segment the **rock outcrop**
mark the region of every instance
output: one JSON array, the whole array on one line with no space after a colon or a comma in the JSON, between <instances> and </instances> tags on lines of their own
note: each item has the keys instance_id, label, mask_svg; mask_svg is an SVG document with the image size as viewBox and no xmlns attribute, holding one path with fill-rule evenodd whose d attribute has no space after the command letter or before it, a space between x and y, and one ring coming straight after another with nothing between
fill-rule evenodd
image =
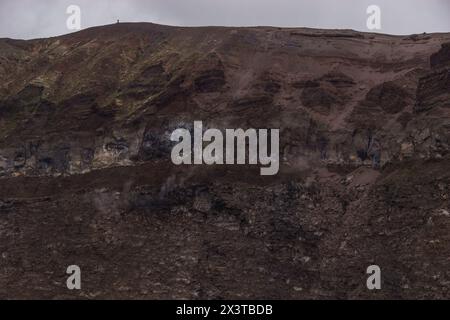
<instances>
[{"instance_id":1,"label":"rock outcrop","mask_svg":"<svg viewBox=\"0 0 450 320\"><path fill-rule=\"evenodd\" d=\"M0 39L0 266L0 298L287 298L450 298L448 260L450 241L449 199L450 167L450 34L408 37L368 34L349 31L268 28L181 28L156 25L120 23L54 38L26 41ZM191 130L195 119L212 128L280 128L280 174L263 178L253 166L174 166L170 160L172 130L183 127ZM66 267L75 263L83 269L83 291L71 292L65 288ZM382 268L383 289L375 292L366 289L366 268L374 263Z\"/></svg>"}]
</instances>

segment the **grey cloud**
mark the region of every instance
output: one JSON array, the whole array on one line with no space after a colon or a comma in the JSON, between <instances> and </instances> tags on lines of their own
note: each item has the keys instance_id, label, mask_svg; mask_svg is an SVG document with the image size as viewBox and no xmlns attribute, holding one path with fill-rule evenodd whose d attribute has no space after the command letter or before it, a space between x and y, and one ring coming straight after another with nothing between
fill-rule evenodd
<instances>
[{"instance_id":1,"label":"grey cloud","mask_svg":"<svg viewBox=\"0 0 450 320\"><path fill-rule=\"evenodd\" d=\"M170 25L191 26L217 25L230 26L245 26L266 25L286 27L345 28L366 31L366 7L371 4L379 5L382 10L382 33L405 34L428 32L450 32L450 0L313 0L147 0L0 0L0 37L21 38L26 39L53 36L68 33L66 26L66 8L73 3L82 8L82 28L113 23L117 20L135 22L151 22Z\"/></svg>"}]
</instances>

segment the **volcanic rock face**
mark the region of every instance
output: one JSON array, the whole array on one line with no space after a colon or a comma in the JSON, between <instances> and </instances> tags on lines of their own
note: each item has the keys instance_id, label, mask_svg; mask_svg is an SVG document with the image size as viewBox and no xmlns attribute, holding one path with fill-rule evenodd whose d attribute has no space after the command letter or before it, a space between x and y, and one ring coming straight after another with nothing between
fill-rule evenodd
<instances>
[{"instance_id":1,"label":"volcanic rock face","mask_svg":"<svg viewBox=\"0 0 450 320\"><path fill-rule=\"evenodd\" d=\"M117 24L55 38L27 41L0 39L0 298L341 298L450 298L448 261L450 250L449 186L450 178L450 34L439 34L406 38L344 31L267 28L178 28L147 24ZM274 177L261 177L255 166L174 166L170 160L172 130L191 127L196 119L209 128L280 128L280 172ZM82 268L82 291L69 291L66 287L66 267L75 263ZM366 286L366 267L376 264L382 269L382 290L369 291Z\"/></svg>"}]
</instances>

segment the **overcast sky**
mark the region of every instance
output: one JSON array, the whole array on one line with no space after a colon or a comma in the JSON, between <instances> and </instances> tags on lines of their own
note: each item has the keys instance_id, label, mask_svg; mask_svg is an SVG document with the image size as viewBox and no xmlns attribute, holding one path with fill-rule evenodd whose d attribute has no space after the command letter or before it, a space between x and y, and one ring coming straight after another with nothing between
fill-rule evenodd
<instances>
[{"instance_id":1,"label":"overcast sky","mask_svg":"<svg viewBox=\"0 0 450 320\"><path fill-rule=\"evenodd\" d=\"M78 5L81 9L81 29L93 26L113 23L117 20L133 22L151 22L170 25L189 26L219 25L224 26L246 26L265 25L287 27L346 28L369 32L366 26L367 15L366 10L369 5L378 5L381 9L382 29L376 32L395 34L407 34L427 32L450 32L450 0L0 0L0 37L27 39L60 35L72 32L65 27L68 16L66 10L69 5Z\"/></svg>"}]
</instances>

